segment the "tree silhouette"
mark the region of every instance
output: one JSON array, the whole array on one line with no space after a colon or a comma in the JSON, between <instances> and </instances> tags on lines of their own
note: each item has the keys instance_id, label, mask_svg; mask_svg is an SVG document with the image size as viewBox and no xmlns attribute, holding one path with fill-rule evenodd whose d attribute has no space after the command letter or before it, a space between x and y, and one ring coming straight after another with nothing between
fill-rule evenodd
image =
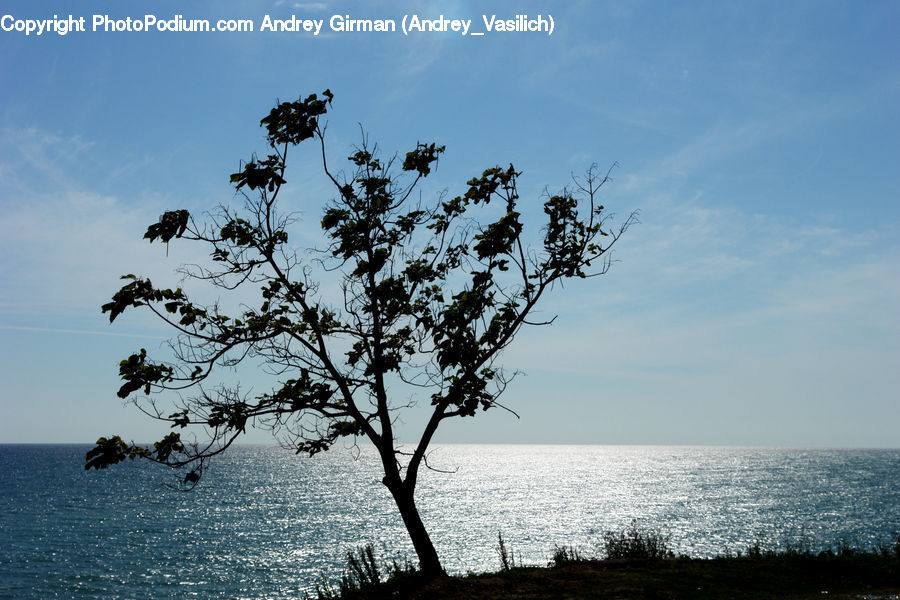
<instances>
[{"instance_id":1,"label":"tree silhouette","mask_svg":"<svg viewBox=\"0 0 900 600\"><path fill-rule=\"evenodd\" d=\"M345 436L367 438L377 450L384 473L383 482L394 499L426 576L442 572L440 561L416 507L414 490L430 441L444 419L471 417L495 406L511 378L496 361L524 325L539 325L527 317L545 293L563 280L604 274L610 267L609 250L635 219L634 213L613 230L595 196L608 178L592 170L558 195L545 195L540 246L528 247L524 241L515 167L493 167L467 182L465 194L428 203L413 197L419 183L431 173L445 147L420 143L402 159L382 160L365 140L349 158L352 174L334 173L326 159L323 116L334 98L329 92L279 104L262 120L271 154L254 157L230 178L243 202L242 212L224 206L201 223L185 210L167 211L143 236L151 242L181 239L205 244L212 258L208 266L185 266L180 271L189 279L203 280L227 292L247 287L259 290L258 302L234 317L223 314L218 304L198 305L181 289L158 288L146 278L126 274L126 283L102 309L113 321L127 308L144 306L178 333L170 342L175 361L152 362L144 349L120 362L121 398L137 396L135 403L145 412L178 430L202 428L204 435L189 442L176 430L149 448L128 443L118 436L100 439L86 457L86 468L102 468L135 457L188 470L182 482L189 487L197 483L208 459L226 450L250 426L267 428L298 453L317 454ZM323 170L337 194L325 207L321 225L328 247L301 254L287 246L291 216L277 209L290 148L308 140L319 144ZM272 391L255 396L211 380L213 373L251 358L261 362L276 382ZM411 452L399 446L393 427L397 411L409 406L410 391L430 404L430 414ZM340 278L340 294L324 299L319 286L325 270ZM163 409L155 394L175 389L174 409Z\"/></svg>"}]
</instances>

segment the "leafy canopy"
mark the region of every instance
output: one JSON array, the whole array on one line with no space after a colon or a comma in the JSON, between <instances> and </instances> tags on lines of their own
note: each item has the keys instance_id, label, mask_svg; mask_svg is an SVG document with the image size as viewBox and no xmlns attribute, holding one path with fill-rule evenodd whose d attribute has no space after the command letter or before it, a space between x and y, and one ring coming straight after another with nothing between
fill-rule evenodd
<instances>
[{"instance_id":1,"label":"leafy canopy","mask_svg":"<svg viewBox=\"0 0 900 600\"><path fill-rule=\"evenodd\" d=\"M144 234L150 242L190 241L207 247L210 265L181 268L186 278L205 281L224 290L255 288L258 300L235 315L224 314L218 304L198 305L181 289L158 288L147 278L129 274L124 285L101 310L113 321L131 307L149 310L173 329L173 362L153 362L144 348L120 362L120 398L135 398L141 409L175 429L151 447L136 446L117 436L102 438L87 456L86 468L103 468L127 459L143 458L176 467L191 466L183 482L196 484L206 460L230 446L250 424L268 428L299 453L316 454L346 436L365 436L377 446L386 468L386 484L412 488L426 449L438 425L445 419L470 417L495 406L511 378L496 361L524 325L538 325L527 318L539 299L559 282L606 273L610 265L608 251L635 219L634 213L614 230L596 196L609 175L600 176L593 168L561 193L543 197L544 226L530 235L541 242L533 248L526 245L517 182L521 174L513 165L492 167L469 180L463 194L425 202L413 195L421 181L432 173L445 147L422 142L402 157L384 160L365 140L349 158L348 172L333 173L326 159L323 118L334 97L328 89L323 94L278 104L262 121L270 153L263 158L254 155L229 177L244 205L239 211L223 206L201 221L184 209L166 212ZM279 211L278 196L286 183L288 150L307 141L319 144L323 169L336 194L325 206L321 221L328 247L302 253L287 245L292 216ZM262 363L276 382L271 391L254 395L214 382L212 373L250 359ZM397 411L408 405L394 400L413 396L431 405L429 417L411 453L396 447L393 425ZM315 272L337 272L341 283L338 297L323 298ZM157 394L176 390L174 405L164 409ZM181 434L199 428L209 435L187 441Z\"/></svg>"}]
</instances>

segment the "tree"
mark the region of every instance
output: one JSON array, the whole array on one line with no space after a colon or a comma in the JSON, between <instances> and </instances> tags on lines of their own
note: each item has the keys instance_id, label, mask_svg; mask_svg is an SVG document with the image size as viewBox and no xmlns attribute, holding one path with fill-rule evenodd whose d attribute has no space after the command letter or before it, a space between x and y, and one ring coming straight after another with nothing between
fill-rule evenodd
<instances>
[{"instance_id":1,"label":"tree","mask_svg":"<svg viewBox=\"0 0 900 600\"><path fill-rule=\"evenodd\" d=\"M102 309L112 322L127 309L142 306L177 332L170 342L174 361L151 361L144 348L120 362L120 398L134 397L139 409L177 429L150 447L126 443L120 436L102 437L87 455L85 468L102 468L135 457L188 470L182 481L189 488L198 482L207 460L227 449L250 426L267 428L298 453L314 455L347 436L367 438L377 451L384 471L383 483L393 497L426 576L443 572L439 558L417 509L414 493L427 448L440 424L450 418L467 418L494 407L512 377L497 364L498 357L525 325L539 325L527 318L541 298L562 281L605 273L610 267L609 250L635 219L634 213L614 230L596 196L608 178L592 169L570 189L543 199L544 222L539 247L528 247L518 206L517 169L493 167L469 181L464 195L425 203L413 197L419 183L431 173L445 147L420 143L402 159L382 160L365 139L350 157L350 175L333 172L326 159L324 128L320 121L334 98L328 89L321 95L278 104L262 121L271 153L264 158L254 155L230 178L243 202L242 212L223 206L201 222L184 209L166 212L143 235L149 242L183 240L204 244L212 257L209 266L182 266L182 275L230 291L248 287L260 290L257 303L234 316L225 315L219 305L194 304L183 289L160 288L144 277L124 275L125 284ZM278 209L289 149L308 140L318 144L324 172L337 194L325 207L321 223L328 247L302 255L288 246L288 230L294 218ZM213 373L257 358L276 382L272 391L254 396L213 380ZM410 390L430 403L430 415L415 446L407 452L397 442L393 422ZM318 284L325 270L340 278L341 295L327 303ZM177 390L167 410L158 400L158 392ZM193 441L181 438L184 430L194 432Z\"/></svg>"}]
</instances>

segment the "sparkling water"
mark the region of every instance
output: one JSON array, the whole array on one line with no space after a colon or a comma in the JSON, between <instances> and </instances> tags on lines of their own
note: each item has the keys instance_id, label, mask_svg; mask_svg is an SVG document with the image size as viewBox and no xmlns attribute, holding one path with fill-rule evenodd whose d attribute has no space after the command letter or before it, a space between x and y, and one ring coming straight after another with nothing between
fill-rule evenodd
<instances>
[{"instance_id":1,"label":"sparkling water","mask_svg":"<svg viewBox=\"0 0 900 600\"><path fill-rule=\"evenodd\" d=\"M277 447L235 447L211 465L197 489L187 493L171 489L172 473L151 464L128 463L99 472L83 470L83 455L91 446L53 445L0 445L0 598L145 599L186 598L297 599L324 575L334 577L341 573L346 549L372 542L382 560L416 557L379 473L377 458L370 448L336 449L312 458L298 457ZM639 528L659 528L676 552L700 557L743 549L759 540L765 546L798 544L818 550L844 541L865 547L895 539L900 525L900 450L761 449L757 448L451 445L436 447L428 463L438 471L423 471L416 497L446 570L455 573L498 569L497 532L523 564L547 564L556 545L574 546L585 554L597 553L603 531L624 528L635 518Z\"/></svg>"}]
</instances>

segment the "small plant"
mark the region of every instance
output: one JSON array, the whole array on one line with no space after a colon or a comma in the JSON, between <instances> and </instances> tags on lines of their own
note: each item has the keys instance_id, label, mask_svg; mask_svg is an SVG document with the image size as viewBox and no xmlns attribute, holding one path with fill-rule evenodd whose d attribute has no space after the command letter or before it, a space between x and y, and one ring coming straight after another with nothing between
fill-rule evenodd
<instances>
[{"instance_id":1,"label":"small plant","mask_svg":"<svg viewBox=\"0 0 900 600\"><path fill-rule=\"evenodd\" d=\"M394 558L388 568L388 581L393 581L404 577L415 576L419 572L415 564L411 563L408 558L405 557L402 565Z\"/></svg>"},{"instance_id":2,"label":"small plant","mask_svg":"<svg viewBox=\"0 0 900 600\"><path fill-rule=\"evenodd\" d=\"M573 546L555 546L553 557L550 566L560 567L567 564L581 562L586 560Z\"/></svg>"},{"instance_id":3,"label":"small plant","mask_svg":"<svg viewBox=\"0 0 900 600\"><path fill-rule=\"evenodd\" d=\"M498 531L498 553L501 564L501 570L508 571L522 565L517 565L513 551L511 549L507 550L507 545L502 537L502 533Z\"/></svg>"},{"instance_id":4,"label":"small plant","mask_svg":"<svg viewBox=\"0 0 900 600\"><path fill-rule=\"evenodd\" d=\"M602 534L604 550L607 559L644 559L655 560L675 556L668 546L670 536L664 535L657 529L640 530L635 519L631 523L628 527L618 531L608 530Z\"/></svg>"},{"instance_id":5,"label":"small plant","mask_svg":"<svg viewBox=\"0 0 900 600\"><path fill-rule=\"evenodd\" d=\"M352 551L348 550L347 555L348 571L358 588L363 589L376 586L381 583L380 573L374 557L374 550L372 544L367 544L366 547L357 547L358 558Z\"/></svg>"},{"instance_id":6,"label":"small plant","mask_svg":"<svg viewBox=\"0 0 900 600\"><path fill-rule=\"evenodd\" d=\"M900 533L895 533L896 538L889 542L882 542L874 546L872 552L886 559L894 558L898 562L898 566L900 566Z\"/></svg>"},{"instance_id":7,"label":"small plant","mask_svg":"<svg viewBox=\"0 0 900 600\"><path fill-rule=\"evenodd\" d=\"M370 543L363 547L358 547L355 551L347 550L347 569L336 586L330 584L324 575L321 576L321 582L315 585L315 600L345 600L351 598L370 598L391 597L391 590L413 583L419 573L418 569L405 558L402 566L395 558L387 568L387 578L383 579L374 555L374 548ZM306 594L306 600L312 600L310 596Z\"/></svg>"}]
</instances>

